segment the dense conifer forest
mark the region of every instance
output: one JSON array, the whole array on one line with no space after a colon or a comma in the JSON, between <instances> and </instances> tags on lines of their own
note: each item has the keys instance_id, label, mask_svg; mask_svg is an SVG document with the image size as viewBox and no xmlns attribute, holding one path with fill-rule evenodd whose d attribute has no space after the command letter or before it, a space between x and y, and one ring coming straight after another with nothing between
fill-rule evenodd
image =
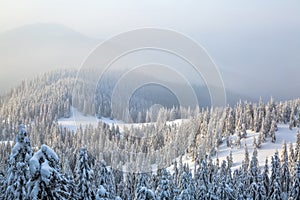
<instances>
[{"instance_id":1,"label":"dense conifer forest","mask_svg":"<svg viewBox=\"0 0 300 200\"><path fill-rule=\"evenodd\" d=\"M257 157L262 144L267 141L276 142L277 124L288 124L290 129L296 131L300 124L300 99L278 102L271 98L268 102L244 102L240 101L233 105L229 105L223 108L209 108L203 107L194 109L173 107L159 109L158 114L147 109L152 102L148 99L138 99L141 104L132 104L133 122L141 124L121 130L117 125L109 125L104 122L99 121L98 125L79 126L75 132L59 125L58 119L71 117L73 106L86 115L93 115L99 118L108 117L128 121L127 119L122 119L123 113L111 116L109 86L99 89L96 105L92 105L88 98L83 98L87 88L73 88L77 71L62 70L49 73L30 81L24 81L10 92L0 97L0 159L1 163L0 186L0 199L157 199L300 199L300 134L298 132L296 145L283 143L282 148L268 158L264 167L259 166ZM230 152L226 161L217 159L218 148L222 143L237 148L244 146L243 139L249 136L249 130L260 133L251 156L246 147L243 162L239 169L232 170L233 162ZM196 164L193 169L187 164L183 164L182 157L189 155ZM114 148L134 153L129 156L114 153ZM185 119L181 124L171 122L176 119ZM143 160L133 155L144 153ZM154 164L158 170L151 169ZM142 173L131 173L142 170ZM150 137L134 137L138 135ZM131 168L130 172L123 170ZM165 156L159 156L163 152ZM235 140L230 136L235 136Z\"/></svg>"}]
</instances>

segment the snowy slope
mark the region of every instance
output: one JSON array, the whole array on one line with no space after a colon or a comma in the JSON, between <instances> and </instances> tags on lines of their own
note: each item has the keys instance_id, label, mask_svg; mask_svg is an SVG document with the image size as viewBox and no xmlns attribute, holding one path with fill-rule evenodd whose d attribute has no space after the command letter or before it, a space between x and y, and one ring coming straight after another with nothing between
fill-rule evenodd
<instances>
[{"instance_id":1,"label":"snowy slope","mask_svg":"<svg viewBox=\"0 0 300 200\"><path fill-rule=\"evenodd\" d=\"M287 150L289 147L289 143L292 143L295 149L297 129L290 130L288 124L278 124L278 131L275 133L276 137L276 142L274 143L271 142L271 138L266 138L266 142L261 144L261 147L257 149L258 153L258 159L260 167L263 168L265 163L265 159L268 158L268 163L270 167L271 164L271 158L278 149L279 155L282 148L283 141L285 141L287 145ZM235 145L231 148L227 146L225 141L219 146L217 155L213 157L214 163L218 157L220 165L224 159L226 162L226 157L229 156L231 150L233 159L233 164L232 171L241 167L245 152L244 145L246 142L249 154L249 159L251 160L254 148L253 144L254 136L257 142L259 133L257 133L247 130L247 138L242 139L240 148L235 147ZM187 154L183 156L182 160L184 164L188 164L193 173L194 163L190 155ZM171 166L168 168L172 173L173 169L173 166ZM231 139L236 138L233 135ZM179 161L179 158L176 159Z\"/></svg>"},{"instance_id":2,"label":"snowy slope","mask_svg":"<svg viewBox=\"0 0 300 200\"><path fill-rule=\"evenodd\" d=\"M271 138L266 138L266 142L261 144L261 146L258 150L258 160L261 167L265 165L265 160L268 156L269 163L270 165L271 158L278 149L279 153L281 150L283 141L285 140L287 144L287 148L289 143L293 143L294 148L295 147L296 137L296 129L290 130L288 124L278 124L278 130L276 133L276 142L274 143L271 142ZM85 116L75 108L72 108L72 116L69 118L62 118L58 120L59 125L75 132L80 125L84 128L86 126L90 124L97 126L98 122L101 121L110 125L114 124L119 126L121 133L125 128L136 127L149 124L151 123L125 123L121 121L116 120L112 120L108 118L104 118L98 119L94 116ZM258 138L259 133L257 133L247 130L247 138L241 139L241 147L237 148L234 144L232 148L226 146L226 142L225 141L219 146L217 155L212 159L217 160L215 159L219 158L220 164L228 156L231 150L233 158L233 166L232 170L236 169L240 167L244 158L244 145L246 142L249 154L249 158L251 161L252 154L254 149L253 144L254 137ZM183 157L183 163L188 163L191 169L194 169L194 163L191 158L188 154ZM175 123L179 125L188 119L179 119L166 123L168 124ZM233 141L235 138L235 136L231 136ZM170 166L170 170L172 171L172 166Z\"/></svg>"},{"instance_id":3,"label":"snowy slope","mask_svg":"<svg viewBox=\"0 0 300 200\"><path fill-rule=\"evenodd\" d=\"M84 115L75 108L71 107L71 117L69 118L62 118L58 119L58 124L64 128L66 128L75 132L80 126L81 125L84 129L87 125L91 125L95 127L97 126L99 121L101 121L111 126L112 124L119 125L125 124L122 121L112 120L108 118L104 118L98 119L97 117L89 115Z\"/></svg>"},{"instance_id":4,"label":"snowy slope","mask_svg":"<svg viewBox=\"0 0 300 200\"><path fill-rule=\"evenodd\" d=\"M279 124L278 127L278 131L274 134L276 134L276 142L274 143L271 142L271 138L266 138L266 142L261 144L261 147L257 149L258 151L258 157L259 165L264 167L265 162L265 160L268 156L269 165L271 162L271 158L277 150L280 152L282 148L282 144L285 140L287 144L287 149L289 144L289 143L293 143L294 148L295 147L296 137L296 129L290 130L288 124ZM235 147L231 148L227 147L225 142L221 145L219 146L218 155L220 161L222 160L226 160L226 158L229 154L230 150L232 151L233 161L233 169L239 168L241 165L244 158L244 154L245 150L244 147L244 143L246 142L249 154L250 161L254 150L253 143L254 137L256 137L256 142L258 138L258 135L260 134L249 131L247 131L247 138L241 140L241 146L239 149Z\"/></svg>"},{"instance_id":5,"label":"snowy slope","mask_svg":"<svg viewBox=\"0 0 300 200\"><path fill-rule=\"evenodd\" d=\"M71 106L71 117L69 118L62 118L58 119L58 124L64 128L66 128L69 130L76 132L77 128L81 127L79 126L81 125L84 129L87 125L91 125L90 124L95 127L97 126L99 121L103 122L111 126L114 124L119 126L121 132L126 128L135 127L139 127L143 125L148 125L152 123L126 123L122 121L103 117L100 119L94 116L89 115L85 116L79 111L75 108ZM178 125L187 120L188 119L175 119L177 120L165 122L167 123L166 124L170 125L174 123Z\"/></svg>"}]
</instances>

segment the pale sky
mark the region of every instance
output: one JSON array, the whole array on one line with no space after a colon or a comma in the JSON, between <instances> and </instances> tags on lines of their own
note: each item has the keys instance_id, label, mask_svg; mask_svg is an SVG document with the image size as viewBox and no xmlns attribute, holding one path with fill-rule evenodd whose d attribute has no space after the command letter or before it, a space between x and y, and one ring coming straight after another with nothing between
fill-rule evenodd
<instances>
[{"instance_id":1,"label":"pale sky","mask_svg":"<svg viewBox=\"0 0 300 200\"><path fill-rule=\"evenodd\" d=\"M300 0L290 0L253 0L249 1L233 0L188 1L166 0L137 1L131 0L127 1L107 0L109 1L95 0L86 1L80 0L46 0L8 1L0 0L0 33L28 24L41 23L48 23L61 24L71 28L89 37L103 40L122 32L143 27L156 27L176 30L194 39L206 48L208 52L219 67L223 71L226 87L251 95L274 95L290 97L299 96L290 91L300 88L300 55ZM274 87L280 83L281 88Z\"/></svg>"},{"instance_id":2,"label":"pale sky","mask_svg":"<svg viewBox=\"0 0 300 200\"><path fill-rule=\"evenodd\" d=\"M143 27L153 27L170 28L195 37L198 33L212 33L221 32L223 34L237 34L241 32L259 33L261 29L266 29L270 31L284 28L288 29L300 25L300 2L296 0L294 1L271 0L261 1L260 0L250 1L231 0L227 1L187 1L165 0L161 1L157 0L147 1L124 1L110 0L108 1L96 0L85 1L81 0L64 0L66 1L53 0L37 1L39 0L17 1L6 1L0 0L0 31L6 30L23 25L42 22L60 23L72 28L91 37L104 37L131 29Z\"/></svg>"}]
</instances>

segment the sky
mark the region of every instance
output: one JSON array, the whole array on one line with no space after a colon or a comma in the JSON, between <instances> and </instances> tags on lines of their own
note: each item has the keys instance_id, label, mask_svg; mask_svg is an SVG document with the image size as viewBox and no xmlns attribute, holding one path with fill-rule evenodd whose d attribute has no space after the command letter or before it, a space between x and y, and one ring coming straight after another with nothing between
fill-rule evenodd
<instances>
[{"instance_id":1,"label":"sky","mask_svg":"<svg viewBox=\"0 0 300 200\"><path fill-rule=\"evenodd\" d=\"M88 3L86 1L72 0L61 1L55 0L47 0L43 1L33 0L22 2L21 1L1 1L0 24L0 31L6 30L26 24L42 22L61 23L92 37L100 38L128 30L144 27L157 27L174 29L181 32L188 34L194 37L200 32L210 34L208 33L222 32L219 34L237 34L242 32L253 33L258 33L263 29L291 28L300 23L299 17L300 1L288 1L271 0L261 1L257 0L253 1L241 1L237 0L221 1L180 1L168 0L160 1L156 0L150 1L137 1L132 0L120 1L113 0L109 1L90 0Z\"/></svg>"},{"instance_id":2,"label":"sky","mask_svg":"<svg viewBox=\"0 0 300 200\"><path fill-rule=\"evenodd\" d=\"M8 31L25 25L39 23L48 23L61 24L77 31L90 38L103 40L122 32L134 29L148 27L166 28L178 31L194 39L204 47L221 70L227 88L253 96L278 96L278 99L296 97L300 96L292 92L300 87L300 81L298 77L300 73L300 1L261 0L245 1L236 0L188 1L165 0L137 1L132 0L120 1L112 0L108 1L96 0L85 1L77 0L68 0L64 1L52 0L40 1L36 0L20 1L6 1L0 0L0 33ZM5 70L4 66L0 66L0 70Z\"/></svg>"}]
</instances>

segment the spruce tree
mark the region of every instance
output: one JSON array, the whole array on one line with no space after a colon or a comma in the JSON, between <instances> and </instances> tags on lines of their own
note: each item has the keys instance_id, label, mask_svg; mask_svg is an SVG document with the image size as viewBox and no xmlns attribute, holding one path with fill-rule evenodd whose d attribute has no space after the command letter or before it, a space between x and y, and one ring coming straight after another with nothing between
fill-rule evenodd
<instances>
[{"instance_id":1,"label":"spruce tree","mask_svg":"<svg viewBox=\"0 0 300 200\"><path fill-rule=\"evenodd\" d=\"M97 177L95 182L98 187L101 186L103 187L108 195L109 198L113 198L116 196L115 191L115 183L113 175L113 173L111 173L111 169L110 171L106 166L106 164L104 160L102 160L97 168Z\"/></svg>"},{"instance_id":2,"label":"spruce tree","mask_svg":"<svg viewBox=\"0 0 300 200\"><path fill-rule=\"evenodd\" d=\"M59 159L57 155L51 148L46 145L42 145L40 150L36 152L30 160L30 169L31 177L27 185L28 195L28 199L58 199L62 200L67 199L74 199L72 193L68 190L70 182L61 174L61 170L59 164Z\"/></svg>"},{"instance_id":3,"label":"spruce tree","mask_svg":"<svg viewBox=\"0 0 300 200\"><path fill-rule=\"evenodd\" d=\"M292 188L291 187L291 191L290 195L291 199L300 199L300 165L297 163L295 167L295 176Z\"/></svg>"},{"instance_id":4,"label":"spruce tree","mask_svg":"<svg viewBox=\"0 0 300 200\"><path fill-rule=\"evenodd\" d=\"M30 177L29 165L29 161L33 154L31 148L30 140L29 140L27 132L24 125L20 125L18 134L16 139L16 143L13 148L9 160L9 165L7 173L7 184L6 199L26 199L27 192L26 191L26 185Z\"/></svg>"},{"instance_id":5,"label":"spruce tree","mask_svg":"<svg viewBox=\"0 0 300 200\"><path fill-rule=\"evenodd\" d=\"M168 178L168 173L166 169L163 169L162 172L161 176L159 178L158 185L156 191L156 198L159 200L170 199L171 195L171 191L170 184ZM186 177L184 177L184 181L186 181ZM184 174L186 174L185 171Z\"/></svg>"},{"instance_id":6,"label":"spruce tree","mask_svg":"<svg viewBox=\"0 0 300 200\"><path fill-rule=\"evenodd\" d=\"M77 175L77 191L80 200L90 200L95 199L95 196L92 185L93 185L94 175L90 161L88 155L86 148L82 147L80 150L79 158L78 160L76 173Z\"/></svg>"},{"instance_id":7,"label":"spruce tree","mask_svg":"<svg viewBox=\"0 0 300 200\"><path fill-rule=\"evenodd\" d=\"M6 190L7 188L7 184L6 179L4 173L0 172L0 199L5 199Z\"/></svg>"}]
</instances>

